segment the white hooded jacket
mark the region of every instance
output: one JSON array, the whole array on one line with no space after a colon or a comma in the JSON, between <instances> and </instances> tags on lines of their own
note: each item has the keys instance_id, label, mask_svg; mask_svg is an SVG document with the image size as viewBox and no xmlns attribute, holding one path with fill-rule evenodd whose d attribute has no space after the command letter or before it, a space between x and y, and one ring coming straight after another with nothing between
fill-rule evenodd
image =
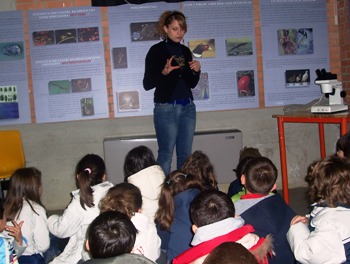
<instances>
[{"instance_id":1,"label":"white hooded jacket","mask_svg":"<svg viewBox=\"0 0 350 264\"><path fill-rule=\"evenodd\" d=\"M91 187L93 188L94 206L90 208L86 206L84 211L80 203L80 195L78 190L72 192L72 200L61 216L57 215L53 215L48 218L47 225L50 232L54 235L60 238L65 238L69 237L70 239L63 252L52 261L51 264L62 263L72 264L77 262L82 259L82 254L85 254L84 245L86 231L90 223L99 215L100 211L98 207L99 202L105 195L109 188L113 186L112 182L107 181Z\"/></svg>"},{"instance_id":2,"label":"white hooded jacket","mask_svg":"<svg viewBox=\"0 0 350 264\"><path fill-rule=\"evenodd\" d=\"M153 165L138 172L128 177L128 182L136 186L140 189L142 197L142 213L150 218L152 222L154 222L155 214L158 209L158 202L160 194L161 189L161 185L163 184L165 177L164 173L160 166L156 165Z\"/></svg>"},{"instance_id":3,"label":"white hooded jacket","mask_svg":"<svg viewBox=\"0 0 350 264\"><path fill-rule=\"evenodd\" d=\"M136 236L136 239L133 251L133 253L143 255L152 261L156 261L160 255L160 251L161 241L157 233L156 227L153 222L151 222L150 218L145 215L141 213L135 213L135 215L130 219L136 228L138 232Z\"/></svg>"}]
</instances>

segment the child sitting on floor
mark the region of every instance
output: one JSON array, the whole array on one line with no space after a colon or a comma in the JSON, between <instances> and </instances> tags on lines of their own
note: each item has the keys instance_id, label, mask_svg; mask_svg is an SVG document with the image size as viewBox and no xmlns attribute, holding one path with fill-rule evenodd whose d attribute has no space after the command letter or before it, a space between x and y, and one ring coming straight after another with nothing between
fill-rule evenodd
<instances>
[{"instance_id":1,"label":"child sitting on floor","mask_svg":"<svg viewBox=\"0 0 350 264\"><path fill-rule=\"evenodd\" d=\"M158 233L162 241L161 249L165 252L169 262L171 262L173 258L186 250L190 248L190 244L193 237L193 233L191 229L192 224L189 211L191 202L199 194L203 187L201 185L200 181L195 177L191 175L187 175L177 169L176 171L171 172L164 182L161 189L161 194L159 200L159 208L156 214L156 220L155 218Z\"/></svg>"},{"instance_id":2,"label":"child sitting on floor","mask_svg":"<svg viewBox=\"0 0 350 264\"><path fill-rule=\"evenodd\" d=\"M259 151L259 149L252 147L244 147L244 148L240 150L240 154L239 161L235 170L234 171L236 174L236 180L232 181L229 187L228 192L228 196L233 202L239 199L240 199L241 195L245 193L245 191L244 187L241 182L241 177L245 167L248 162L252 159L257 157L261 157L261 155Z\"/></svg>"},{"instance_id":3,"label":"child sitting on floor","mask_svg":"<svg viewBox=\"0 0 350 264\"><path fill-rule=\"evenodd\" d=\"M6 226L6 216L4 212L3 200L0 197L0 256L0 263L5 264L19 264L18 259L24 251L27 246L22 236L21 228L23 224L23 220L18 224L14 219L12 222L13 226Z\"/></svg>"},{"instance_id":4,"label":"child sitting on floor","mask_svg":"<svg viewBox=\"0 0 350 264\"><path fill-rule=\"evenodd\" d=\"M250 225L244 225L244 221L240 216L235 217L235 209L233 204L224 192L213 190L202 191L191 203L190 212L193 224L192 228L195 234L191 243L193 247L182 253L173 260L173 264L203 263L208 254L215 248L224 242L236 242L241 244L251 251L255 256L259 263L267 263L267 255L272 249L272 239L269 235L264 239L252 233L255 229Z\"/></svg>"},{"instance_id":5,"label":"child sitting on floor","mask_svg":"<svg viewBox=\"0 0 350 264\"><path fill-rule=\"evenodd\" d=\"M300 216L296 216L292 219L290 228L287 234L288 241L297 260L301 263L350 263L350 184L350 159L334 156L322 160L314 166L311 173L305 178L309 184L308 197L313 201L315 206L309 217Z\"/></svg>"},{"instance_id":6,"label":"child sitting on floor","mask_svg":"<svg viewBox=\"0 0 350 264\"><path fill-rule=\"evenodd\" d=\"M142 210L143 214L149 217L153 222L154 220L155 214L158 209L158 201L161 189L161 185L163 182L165 177L164 173L162 169L157 163L152 152L148 147L141 145L130 150L127 154L125 158L124 165L124 181L132 184L136 186L140 189L142 196Z\"/></svg>"},{"instance_id":7,"label":"child sitting on floor","mask_svg":"<svg viewBox=\"0 0 350 264\"><path fill-rule=\"evenodd\" d=\"M131 254L136 239L137 231L128 216L122 213L115 211L107 211L102 213L93 220L87 231L87 239L85 244L87 249L93 258L83 263L90 264L123 264L127 263L132 264L136 263L145 264L156 264L142 255L135 254Z\"/></svg>"},{"instance_id":8,"label":"child sitting on floor","mask_svg":"<svg viewBox=\"0 0 350 264\"><path fill-rule=\"evenodd\" d=\"M251 224L254 228L257 235L261 237L271 234L274 240L274 249L275 255L269 259L269 263L280 263L291 264L295 263L295 258L286 238L286 234L289 228L290 221L295 215L292 209L288 206L280 195L271 192L276 189L277 169L271 160L265 157L258 157L249 161L246 165L241 180L245 187L246 193L242 195L241 199L234 202L236 213L244 219L246 224Z\"/></svg>"},{"instance_id":9,"label":"child sitting on floor","mask_svg":"<svg viewBox=\"0 0 350 264\"><path fill-rule=\"evenodd\" d=\"M118 211L127 215L138 231L133 251L134 253L143 255L153 261L156 261L160 255L160 248L161 242L154 224L150 219L150 218L143 214L141 209L142 205L142 197L139 188L129 183L120 183L109 189L105 197L101 200L99 205L101 212L110 211Z\"/></svg>"}]
</instances>

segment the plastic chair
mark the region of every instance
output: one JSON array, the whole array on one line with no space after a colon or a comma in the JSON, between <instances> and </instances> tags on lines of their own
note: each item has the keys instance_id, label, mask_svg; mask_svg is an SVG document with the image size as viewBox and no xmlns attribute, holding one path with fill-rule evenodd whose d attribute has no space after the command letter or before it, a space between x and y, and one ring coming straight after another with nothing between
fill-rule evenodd
<instances>
[{"instance_id":1,"label":"plastic chair","mask_svg":"<svg viewBox=\"0 0 350 264\"><path fill-rule=\"evenodd\" d=\"M8 183L13 172L19 168L25 167L25 160L20 132L21 131L15 130L0 130L0 192L1 198L4 198L4 190L8 188Z\"/></svg>"}]
</instances>

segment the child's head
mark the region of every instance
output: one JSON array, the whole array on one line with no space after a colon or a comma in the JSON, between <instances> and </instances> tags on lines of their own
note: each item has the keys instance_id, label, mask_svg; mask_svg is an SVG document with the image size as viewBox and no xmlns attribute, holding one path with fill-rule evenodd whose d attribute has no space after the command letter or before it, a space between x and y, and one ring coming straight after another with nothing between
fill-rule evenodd
<instances>
[{"instance_id":1,"label":"child's head","mask_svg":"<svg viewBox=\"0 0 350 264\"><path fill-rule=\"evenodd\" d=\"M240 161L247 157L260 157L262 156L261 153L260 153L258 148L250 147L245 146L244 148L240 150L240 152L239 161Z\"/></svg>"},{"instance_id":2,"label":"child's head","mask_svg":"<svg viewBox=\"0 0 350 264\"><path fill-rule=\"evenodd\" d=\"M336 143L336 154L341 157L346 157L350 158L350 132L347 133L339 138Z\"/></svg>"},{"instance_id":3,"label":"child's head","mask_svg":"<svg viewBox=\"0 0 350 264\"><path fill-rule=\"evenodd\" d=\"M23 204L23 200L26 200L28 203L35 202L43 206L41 202L42 186L41 176L41 172L37 169L33 167L27 167L18 169L13 173L10 179L8 192L7 193L5 204L5 214L8 219L13 220L17 213L21 211ZM34 209L32 208L35 213Z\"/></svg>"},{"instance_id":4,"label":"child's head","mask_svg":"<svg viewBox=\"0 0 350 264\"><path fill-rule=\"evenodd\" d=\"M154 157L153 152L147 147L142 145L137 147L136 147L129 151L126 156L124 162L124 177L125 177L124 181L127 182L127 178L132 175L144 169L157 164L157 163Z\"/></svg>"},{"instance_id":5,"label":"child's head","mask_svg":"<svg viewBox=\"0 0 350 264\"><path fill-rule=\"evenodd\" d=\"M256 194L260 194L267 195L276 188L276 182L278 173L276 167L271 160L265 157L258 157L251 160L247 163L242 176L241 180L246 189L247 193Z\"/></svg>"},{"instance_id":6,"label":"child's head","mask_svg":"<svg viewBox=\"0 0 350 264\"><path fill-rule=\"evenodd\" d=\"M161 188L161 192L159 200L159 207L155 217L155 221L159 223L161 228L168 230L173 222L174 212L175 208L174 207L174 201L173 197L179 193L190 188L196 188L201 189L201 184L198 179L191 175L184 174L181 170L175 170L168 175L165 179L163 184Z\"/></svg>"},{"instance_id":7,"label":"child's head","mask_svg":"<svg viewBox=\"0 0 350 264\"><path fill-rule=\"evenodd\" d=\"M122 213L115 211L107 211L102 213L93 220L89 226L87 231L87 235L86 248L90 251L92 258L106 258L115 257L126 253L130 253L134 247L137 231L135 227L132 223L128 216Z\"/></svg>"},{"instance_id":8,"label":"child's head","mask_svg":"<svg viewBox=\"0 0 350 264\"><path fill-rule=\"evenodd\" d=\"M235 209L234 205L230 199L228 198L226 194L220 191L212 190L207 190L200 193L192 202L190 208L190 213L193 224L197 227L203 226L218 222L227 218L235 216Z\"/></svg>"},{"instance_id":9,"label":"child's head","mask_svg":"<svg viewBox=\"0 0 350 264\"><path fill-rule=\"evenodd\" d=\"M310 201L314 202L319 203L325 202L329 207L336 207L340 204L344 204L350 207L350 163L349 159L334 156L323 159L314 166L309 179L309 187L308 194Z\"/></svg>"},{"instance_id":10,"label":"child's head","mask_svg":"<svg viewBox=\"0 0 350 264\"><path fill-rule=\"evenodd\" d=\"M181 169L184 173L193 175L193 176L198 178L201 182L203 187L206 188L211 188L216 189L217 187L217 182L213 167L207 155L200 151L196 151L190 156L189 156L183 165Z\"/></svg>"},{"instance_id":11,"label":"child's head","mask_svg":"<svg viewBox=\"0 0 350 264\"><path fill-rule=\"evenodd\" d=\"M130 218L137 212L139 212L142 206L142 197L139 188L129 183L120 183L109 189L105 197L101 200L99 205L101 212L110 211L118 211L125 214Z\"/></svg>"},{"instance_id":12,"label":"child's head","mask_svg":"<svg viewBox=\"0 0 350 264\"><path fill-rule=\"evenodd\" d=\"M258 264L257 260L253 254L249 250L239 243L233 242L224 242L211 251L209 255L204 260L203 264L218 264L216 263L225 264Z\"/></svg>"},{"instance_id":13,"label":"child's head","mask_svg":"<svg viewBox=\"0 0 350 264\"><path fill-rule=\"evenodd\" d=\"M77 184L80 190L80 201L81 205L85 210L85 205L89 207L94 207L93 198L93 189L90 187L101 183L106 180L105 172L106 174L106 169L104 161L101 157L95 154L87 154L80 160L76 166L76 171L75 169Z\"/></svg>"}]
</instances>

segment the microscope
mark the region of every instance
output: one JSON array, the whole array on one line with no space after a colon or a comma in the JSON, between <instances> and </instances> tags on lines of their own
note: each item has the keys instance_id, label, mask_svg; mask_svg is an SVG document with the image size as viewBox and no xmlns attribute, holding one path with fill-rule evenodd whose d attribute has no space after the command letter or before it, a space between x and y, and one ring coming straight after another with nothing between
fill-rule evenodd
<instances>
[{"instance_id":1,"label":"microscope","mask_svg":"<svg viewBox=\"0 0 350 264\"><path fill-rule=\"evenodd\" d=\"M332 73L328 72L324 69L320 70L319 69L315 70L317 77L314 84L318 84L321 88L322 96L318 102L311 107L311 113L331 113L344 111L348 111L348 105L344 105L343 99L346 95L346 91L343 91L341 82L337 82L337 75Z\"/></svg>"}]
</instances>

